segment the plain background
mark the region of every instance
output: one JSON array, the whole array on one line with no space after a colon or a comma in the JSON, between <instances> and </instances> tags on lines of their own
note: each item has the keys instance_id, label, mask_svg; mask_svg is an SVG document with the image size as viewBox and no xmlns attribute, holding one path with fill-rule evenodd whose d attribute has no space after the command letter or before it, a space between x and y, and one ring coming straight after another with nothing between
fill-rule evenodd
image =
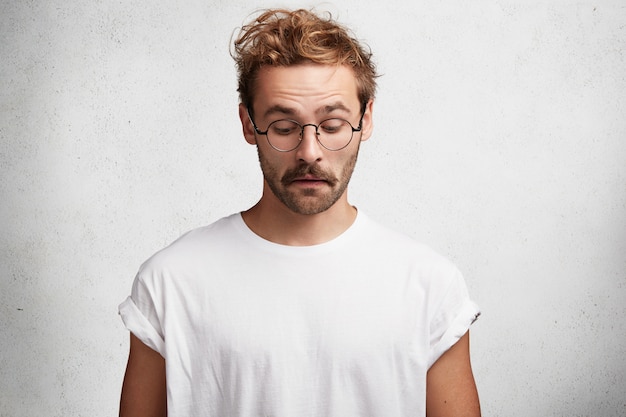
<instances>
[{"instance_id":1,"label":"plain background","mask_svg":"<svg viewBox=\"0 0 626 417\"><path fill-rule=\"evenodd\" d=\"M229 54L230 35L257 7L300 6L329 10L372 47L381 73L373 139L363 145L351 189L351 202L375 218L432 246L458 264L484 314L472 329L473 362L485 416L625 416L626 410L626 5L622 0L441 2L349 0L333 3L190 1L0 1L0 416L107 416L116 415L129 338L117 313L117 305L128 295L136 269L147 257L186 231L252 205L260 196L261 178L254 148L244 142L238 120L235 69Z\"/></svg>"}]
</instances>

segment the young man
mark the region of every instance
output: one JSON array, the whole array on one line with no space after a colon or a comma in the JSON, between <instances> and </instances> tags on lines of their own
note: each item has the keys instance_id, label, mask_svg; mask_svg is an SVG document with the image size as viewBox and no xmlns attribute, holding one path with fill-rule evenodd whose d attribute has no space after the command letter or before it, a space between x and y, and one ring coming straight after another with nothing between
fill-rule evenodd
<instances>
[{"instance_id":1,"label":"young man","mask_svg":"<svg viewBox=\"0 0 626 417\"><path fill-rule=\"evenodd\" d=\"M256 145L264 178L262 198L254 207L190 232L142 264L130 296L120 307L120 313L131 334L131 347L122 393L120 416L305 417L353 417L480 416L479 402L470 364L468 329L479 313L467 294L463 278L453 265L424 246L377 224L348 202L347 189L361 143L371 136L376 73L368 52L337 23L306 11L268 11L242 30L233 51L239 69L240 117L246 142Z\"/></svg>"}]
</instances>

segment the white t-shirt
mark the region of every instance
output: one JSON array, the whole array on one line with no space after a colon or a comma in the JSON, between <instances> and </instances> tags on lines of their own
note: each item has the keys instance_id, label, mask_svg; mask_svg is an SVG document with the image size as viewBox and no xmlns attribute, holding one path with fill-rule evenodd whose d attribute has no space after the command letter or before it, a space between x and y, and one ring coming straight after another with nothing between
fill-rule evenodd
<instances>
[{"instance_id":1,"label":"white t-shirt","mask_svg":"<svg viewBox=\"0 0 626 417\"><path fill-rule=\"evenodd\" d=\"M267 241L252 232L238 213L187 233L144 263L135 280L130 297L120 305L120 313L127 328L146 344L161 354L166 360L168 416L263 417L413 417L425 415L426 374L430 366L466 332L480 312L469 298L462 276L452 264L426 247L381 226L359 212L354 224L340 236L324 244L304 247L284 246Z\"/></svg>"}]
</instances>

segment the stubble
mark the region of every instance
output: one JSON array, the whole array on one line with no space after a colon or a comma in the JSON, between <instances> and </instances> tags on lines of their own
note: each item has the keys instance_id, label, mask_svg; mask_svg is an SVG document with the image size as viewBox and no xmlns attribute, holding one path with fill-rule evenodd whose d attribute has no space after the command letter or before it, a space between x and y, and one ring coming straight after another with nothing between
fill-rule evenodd
<instances>
[{"instance_id":1,"label":"stubble","mask_svg":"<svg viewBox=\"0 0 626 417\"><path fill-rule=\"evenodd\" d=\"M258 155L264 178L273 193L284 205L297 214L312 215L324 212L334 205L346 191L358 158L359 146L343 167L338 178L333 172L323 169L317 164L302 164L287 171L280 177L278 171L265 156L257 145ZM327 186L319 188L314 187L294 189L292 183L295 179L310 175L325 180Z\"/></svg>"}]
</instances>

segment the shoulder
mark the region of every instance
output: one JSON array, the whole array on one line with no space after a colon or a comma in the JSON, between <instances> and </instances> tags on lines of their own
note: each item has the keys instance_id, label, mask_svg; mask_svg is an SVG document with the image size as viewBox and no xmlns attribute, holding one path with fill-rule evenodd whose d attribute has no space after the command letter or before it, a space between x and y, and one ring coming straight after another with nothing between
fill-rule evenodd
<instances>
[{"instance_id":1,"label":"shoulder","mask_svg":"<svg viewBox=\"0 0 626 417\"><path fill-rule=\"evenodd\" d=\"M180 269L185 267L192 268L197 263L208 258L218 256L216 252L235 245L237 240L235 231L236 227L238 214L235 214L222 218L208 225L193 229L185 233L167 246L158 251L151 256L141 265L139 274L145 274L157 270L161 271L166 270Z\"/></svg>"},{"instance_id":2,"label":"shoulder","mask_svg":"<svg viewBox=\"0 0 626 417\"><path fill-rule=\"evenodd\" d=\"M425 266L439 267L445 269L454 269L455 267L451 261L447 258L433 249L426 243L419 241L405 233L388 227L363 214L361 225L361 238L378 251L383 251L389 256L400 257Z\"/></svg>"},{"instance_id":3,"label":"shoulder","mask_svg":"<svg viewBox=\"0 0 626 417\"><path fill-rule=\"evenodd\" d=\"M392 229L364 216L359 238L357 241L361 252L361 259L366 259L371 269L375 268L374 263L382 265L386 272L386 276L408 277L411 287L424 291L434 298L441 298L452 289L458 288L462 291L464 287L464 279L458 268L450 259L433 249L428 245L415 239L400 231Z\"/></svg>"}]
</instances>

